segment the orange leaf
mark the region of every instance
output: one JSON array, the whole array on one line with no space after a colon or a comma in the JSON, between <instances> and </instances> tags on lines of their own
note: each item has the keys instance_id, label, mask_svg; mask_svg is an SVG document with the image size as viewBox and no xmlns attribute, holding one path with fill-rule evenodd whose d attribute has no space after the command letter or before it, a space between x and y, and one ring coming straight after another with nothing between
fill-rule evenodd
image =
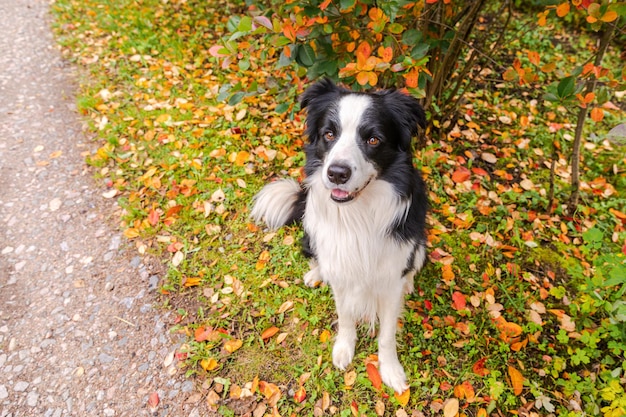
<instances>
[{"instance_id":1,"label":"orange leaf","mask_svg":"<svg viewBox=\"0 0 626 417\"><path fill-rule=\"evenodd\" d=\"M368 84L369 80L369 72L362 71L357 74L356 79L359 85L365 86L364 85Z\"/></svg>"},{"instance_id":2,"label":"orange leaf","mask_svg":"<svg viewBox=\"0 0 626 417\"><path fill-rule=\"evenodd\" d=\"M454 387L454 394L457 398L462 399L466 399L468 403L474 401L475 397L475 393L474 389L472 385L469 381L465 381L461 384Z\"/></svg>"},{"instance_id":3,"label":"orange leaf","mask_svg":"<svg viewBox=\"0 0 626 417\"><path fill-rule=\"evenodd\" d=\"M528 53L528 57L531 63L538 66L540 62L540 58L539 54L535 51L529 51Z\"/></svg>"},{"instance_id":4,"label":"orange leaf","mask_svg":"<svg viewBox=\"0 0 626 417\"><path fill-rule=\"evenodd\" d=\"M366 366L366 370L368 375L368 377L372 384L375 389L380 390L382 385L382 380L379 372L375 365L369 362Z\"/></svg>"},{"instance_id":5,"label":"orange leaf","mask_svg":"<svg viewBox=\"0 0 626 417\"><path fill-rule=\"evenodd\" d=\"M283 33L291 42L295 42L296 40L296 33L294 28L291 22L286 22L283 26Z\"/></svg>"},{"instance_id":6,"label":"orange leaf","mask_svg":"<svg viewBox=\"0 0 626 417\"><path fill-rule=\"evenodd\" d=\"M279 330L279 328L275 326L273 326L269 328L262 332L261 336L264 341L274 336Z\"/></svg>"},{"instance_id":7,"label":"orange leaf","mask_svg":"<svg viewBox=\"0 0 626 417\"><path fill-rule=\"evenodd\" d=\"M239 166L243 166L248 159L250 155L248 152L244 151L241 151L237 153L235 160L235 164Z\"/></svg>"},{"instance_id":8,"label":"orange leaf","mask_svg":"<svg viewBox=\"0 0 626 417\"><path fill-rule=\"evenodd\" d=\"M601 18L600 16L600 20L606 23L611 22L617 19L618 17L618 13L613 10L608 10Z\"/></svg>"},{"instance_id":9,"label":"orange leaf","mask_svg":"<svg viewBox=\"0 0 626 417\"><path fill-rule=\"evenodd\" d=\"M452 269L452 266L448 264L442 266L442 279L447 282L452 280L456 277Z\"/></svg>"},{"instance_id":10,"label":"orange leaf","mask_svg":"<svg viewBox=\"0 0 626 417\"><path fill-rule=\"evenodd\" d=\"M566 16L569 13L570 9L570 4L568 0L567 2L561 3L561 4L557 6L556 11L557 16L562 17Z\"/></svg>"},{"instance_id":11,"label":"orange leaf","mask_svg":"<svg viewBox=\"0 0 626 417\"><path fill-rule=\"evenodd\" d=\"M456 183L461 183L469 179L471 174L469 170L467 168L463 167L459 167L452 175L452 181Z\"/></svg>"},{"instance_id":12,"label":"orange leaf","mask_svg":"<svg viewBox=\"0 0 626 417\"><path fill-rule=\"evenodd\" d=\"M394 393L395 398L402 407L404 407L407 405L410 398L410 388L401 393L402 394Z\"/></svg>"},{"instance_id":13,"label":"orange leaf","mask_svg":"<svg viewBox=\"0 0 626 417\"><path fill-rule=\"evenodd\" d=\"M508 366L508 373L511 381L511 385L513 389L515 395L518 396L522 393L523 388L524 378L520 371L515 368L511 366Z\"/></svg>"},{"instance_id":14,"label":"orange leaf","mask_svg":"<svg viewBox=\"0 0 626 417\"><path fill-rule=\"evenodd\" d=\"M322 331L319 337L320 342L323 343L327 342L329 339L331 335L330 331L326 329Z\"/></svg>"},{"instance_id":15,"label":"orange leaf","mask_svg":"<svg viewBox=\"0 0 626 417\"><path fill-rule=\"evenodd\" d=\"M370 45L367 41L362 41L358 46L355 53L357 58L357 61L362 60L364 61L371 56L372 49Z\"/></svg>"},{"instance_id":16,"label":"orange leaf","mask_svg":"<svg viewBox=\"0 0 626 417\"><path fill-rule=\"evenodd\" d=\"M483 359L479 359L473 366L472 369L475 374L479 376L485 376L489 374L489 370L485 367L485 363L487 359L488 358L481 358Z\"/></svg>"},{"instance_id":17,"label":"orange leaf","mask_svg":"<svg viewBox=\"0 0 626 417\"><path fill-rule=\"evenodd\" d=\"M417 88L418 84L418 71L415 69L413 69L407 73L403 75L405 79L406 85L409 88Z\"/></svg>"},{"instance_id":18,"label":"orange leaf","mask_svg":"<svg viewBox=\"0 0 626 417\"><path fill-rule=\"evenodd\" d=\"M392 47L386 47L381 46L380 48L379 46L378 53L379 57L384 61L382 62L390 63L393 58L393 51Z\"/></svg>"},{"instance_id":19,"label":"orange leaf","mask_svg":"<svg viewBox=\"0 0 626 417\"><path fill-rule=\"evenodd\" d=\"M455 291L452 295L452 301L453 299L452 305L455 310L461 310L465 309L466 305L466 300L464 294L458 291Z\"/></svg>"},{"instance_id":20,"label":"orange leaf","mask_svg":"<svg viewBox=\"0 0 626 417\"><path fill-rule=\"evenodd\" d=\"M592 109L590 115L592 120L596 122L599 122L603 120L604 114L603 110L601 108L597 107L596 107Z\"/></svg>"}]
</instances>

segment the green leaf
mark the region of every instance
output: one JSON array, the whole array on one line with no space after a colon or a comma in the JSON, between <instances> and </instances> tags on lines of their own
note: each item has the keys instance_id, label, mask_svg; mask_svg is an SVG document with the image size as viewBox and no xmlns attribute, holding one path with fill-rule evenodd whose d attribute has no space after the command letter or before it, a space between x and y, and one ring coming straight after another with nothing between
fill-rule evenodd
<instances>
[{"instance_id":1,"label":"green leaf","mask_svg":"<svg viewBox=\"0 0 626 417\"><path fill-rule=\"evenodd\" d=\"M242 16L237 27L237 31L244 32L248 32L253 29L252 28L252 20L253 19L248 16Z\"/></svg>"},{"instance_id":2,"label":"green leaf","mask_svg":"<svg viewBox=\"0 0 626 417\"><path fill-rule=\"evenodd\" d=\"M345 11L355 6L356 0L340 0L340 10Z\"/></svg>"},{"instance_id":3,"label":"green leaf","mask_svg":"<svg viewBox=\"0 0 626 417\"><path fill-rule=\"evenodd\" d=\"M234 94L229 98L228 103L231 106L233 106L241 102L245 95L245 92L238 92Z\"/></svg>"},{"instance_id":4,"label":"green leaf","mask_svg":"<svg viewBox=\"0 0 626 417\"><path fill-rule=\"evenodd\" d=\"M570 76L565 78L560 81L557 87L557 93L558 97L562 99L570 96L574 94L575 88L576 77Z\"/></svg>"},{"instance_id":5,"label":"green leaf","mask_svg":"<svg viewBox=\"0 0 626 417\"><path fill-rule=\"evenodd\" d=\"M302 45L298 48L297 61L298 63L306 67L311 67L315 62L315 52L311 46L307 44Z\"/></svg>"}]
</instances>

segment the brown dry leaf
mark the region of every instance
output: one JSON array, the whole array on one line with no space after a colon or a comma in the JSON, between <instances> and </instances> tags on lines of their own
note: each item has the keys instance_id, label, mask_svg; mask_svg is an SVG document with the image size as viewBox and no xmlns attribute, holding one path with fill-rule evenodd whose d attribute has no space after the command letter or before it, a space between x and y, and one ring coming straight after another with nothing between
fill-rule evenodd
<instances>
[{"instance_id":1,"label":"brown dry leaf","mask_svg":"<svg viewBox=\"0 0 626 417\"><path fill-rule=\"evenodd\" d=\"M379 399L376 403L374 409L375 407L375 411L378 416L383 416L385 412L385 405L383 401Z\"/></svg>"},{"instance_id":2,"label":"brown dry leaf","mask_svg":"<svg viewBox=\"0 0 626 417\"><path fill-rule=\"evenodd\" d=\"M294 304L294 302L289 300L287 301L286 301L280 306L278 310L278 314L282 314L293 308Z\"/></svg>"},{"instance_id":3,"label":"brown dry leaf","mask_svg":"<svg viewBox=\"0 0 626 417\"><path fill-rule=\"evenodd\" d=\"M352 387L356 381L357 375L356 371L352 370L347 372L344 375L344 384L348 387Z\"/></svg>"},{"instance_id":4,"label":"brown dry leaf","mask_svg":"<svg viewBox=\"0 0 626 417\"><path fill-rule=\"evenodd\" d=\"M453 417L457 416L459 409L459 400L455 398L454 398L447 400L443 407L443 411L444 417Z\"/></svg>"}]
</instances>

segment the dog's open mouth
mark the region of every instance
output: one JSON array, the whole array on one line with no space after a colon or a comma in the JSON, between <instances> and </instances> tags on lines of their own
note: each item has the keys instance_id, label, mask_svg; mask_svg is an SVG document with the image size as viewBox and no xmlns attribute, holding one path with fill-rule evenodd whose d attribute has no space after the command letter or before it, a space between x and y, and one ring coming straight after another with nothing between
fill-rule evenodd
<instances>
[{"instance_id":1,"label":"dog's open mouth","mask_svg":"<svg viewBox=\"0 0 626 417\"><path fill-rule=\"evenodd\" d=\"M335 201L336 202L342 203L347 202L352 200L356 197L357 193L351 193L337 188L331 190L331 199Z\"/></svg>"}]
</instances>

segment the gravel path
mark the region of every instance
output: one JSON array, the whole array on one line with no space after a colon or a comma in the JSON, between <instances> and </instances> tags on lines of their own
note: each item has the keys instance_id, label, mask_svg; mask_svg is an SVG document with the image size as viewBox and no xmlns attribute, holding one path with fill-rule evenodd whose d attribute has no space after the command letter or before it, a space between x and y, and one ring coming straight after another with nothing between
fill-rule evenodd
<instances>
[{"instance_id":1,"label":"gravel path","mask_svg":"<svg viewBox=\"0 0 626 417\"><path fill-rule=\"evenodd\" d=\"M155 291L163 271L159 264L128 254L120 233L113 227L115 203L102 197L104 189L94 182L90 169L84 165L84 154L96 146L83 136L78 116L74 110L74 86L70 67L61 59L49 29L48 2L44 0L0 0L0 416L199 416L203 398L191 381L185 381L173 355L180 342L173 340L168 329L172 322L169 313L155 308Z\"/></svg>"}]
</instances>

